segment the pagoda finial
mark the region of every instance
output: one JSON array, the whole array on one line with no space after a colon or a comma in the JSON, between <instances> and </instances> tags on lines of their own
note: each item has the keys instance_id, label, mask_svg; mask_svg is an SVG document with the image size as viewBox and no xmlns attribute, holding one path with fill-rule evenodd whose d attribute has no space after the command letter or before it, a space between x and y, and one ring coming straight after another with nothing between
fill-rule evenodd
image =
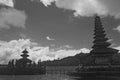
<instances>
[{"instance_id":1,"label":"pagoda finial","mask_svg":"<svg viewBox=\"0 0 120 80\"><path fill-rule=\"evenodd\" d=\"M24 54L28 53L27 49L25 47L24 51L21 52L24 53L26 53Z\"/></svg>"},{"instance_id":2,"label":"pagoda finial","mask_svg":"<svg viewBox=\"0 0 120 80\"><path fill-rule=\"evenodd\" d=\"M113 52L113 53L118 51L116 50L108 47L112 44L107 41L110 39L106 38L106 36L105 31L102 24L101 19L97 14L95 17L95 24L94 37L94 42L93 40L94 45L91 47L93 48L91 52L92 53L100 53L109 52Z\"/></svg>"},{"instance_id":3,"label":"pagoda finial","mask_svg":"<svg viewBox=\"0 0 120 80\"><path fill-rule=\"evenodd\" d=\"M30 55L27 54L29 53L25 47L25 50L21 52L24 54L20 55L24 58L26 58Z\"/></svg>"}]
</instances>

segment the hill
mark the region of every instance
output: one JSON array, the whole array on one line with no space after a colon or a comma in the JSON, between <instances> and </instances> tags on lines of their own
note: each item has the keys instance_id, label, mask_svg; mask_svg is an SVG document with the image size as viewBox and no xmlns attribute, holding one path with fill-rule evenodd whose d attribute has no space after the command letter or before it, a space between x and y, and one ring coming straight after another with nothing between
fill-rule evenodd
<instances>
[{"instance_id":1,"label":"hill","mask_svg":"<svg viewBox=\"0 0 120 80\"><path fill-rule=\"evenodd\" d=\"M90 54L80 53L74 56L70 56L59 60L47 61L42 62L43 65L50 66L78 66L80 64L78 63L86 62L85 57L89 55ZM84 59L84 60L83 61L83 59Z\"/></svg>"},{"instance_id":2,"label":"hill","mask_svg":"<svg viewBox=\"0 0 120 80\"><path fill-rule=\"evenodd\" d=\"M74 56L70 56L59 60L47 61L42 62L43 65L50 66L77 66L81 63L82 64L88 64L92 62L93 62L94 58L90 55L92 54L84 53L80 53ZM112 64L120 64L120 52L119 54L115 54L112 58Z\"/></svg>"}]
</instances>

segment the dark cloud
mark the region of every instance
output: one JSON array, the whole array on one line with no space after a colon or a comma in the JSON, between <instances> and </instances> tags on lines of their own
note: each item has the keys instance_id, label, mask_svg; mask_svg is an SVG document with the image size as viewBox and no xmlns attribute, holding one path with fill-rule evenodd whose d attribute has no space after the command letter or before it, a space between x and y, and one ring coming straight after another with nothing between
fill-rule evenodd
<instances>
[{"instance_id":1,"label":"dark cloud","mask_svg":"<svg viewBox=\"0 0 120 80\"><path fill-rule=\"evenodd\" d=\"M40 2L41 2L46 6L51 5L51 3L55 2L55 3L58 8L62 8L67 10L71 10L74 11L74 15L77 16L92 16L96 14L104 16L110 15L115 17L116 18L120 18L120 10L119 6L120 0L40 0Z\"/></svg>"}]
</instances>

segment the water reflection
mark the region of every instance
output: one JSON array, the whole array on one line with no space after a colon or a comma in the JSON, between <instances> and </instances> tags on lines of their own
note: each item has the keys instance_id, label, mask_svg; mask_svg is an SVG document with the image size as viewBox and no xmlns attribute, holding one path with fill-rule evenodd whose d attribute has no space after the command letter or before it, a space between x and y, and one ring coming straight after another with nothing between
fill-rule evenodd
<instances>
[{"instance_id":1,"label":"water reflection","mask_svg":"<svg viewBox=\"0 0 120 80\"><path fill-rule=\"evenodd\" d=\"M0 80L120 80L120 77L98 77L94 78L96 77L92 78L94 77L90 78L86 77L84 78L78 77L80 78L71 77L66 75L58 74L51 74L47 75L39 75L33 76L35 75L27 76L0 76Z\"/></svg>"},{"instance_id":2,"label":"water reflection","mask_svg":"<svg viewBox=\"0 0 120 80\"><path fill-rule=\"evenodd\" d=\"M0 80L76 80L66 75L56 74L52 75L54 74L50 74L48 75L43 75L39 76L41 75L33 76L35 75L27 76L0 76Z\"/></svg>"},{"instance_id":3,"label":"water reflection","mask_svg":"<svg viewBox=\"0 0 120 80\"><path fill-rule=\"evenodd\" d=\"M120 80L120 77L90 77L92 78L88 77L90 78L85 77L83 78L73 78L76 80Z\"/></svg>"}]
</instances>

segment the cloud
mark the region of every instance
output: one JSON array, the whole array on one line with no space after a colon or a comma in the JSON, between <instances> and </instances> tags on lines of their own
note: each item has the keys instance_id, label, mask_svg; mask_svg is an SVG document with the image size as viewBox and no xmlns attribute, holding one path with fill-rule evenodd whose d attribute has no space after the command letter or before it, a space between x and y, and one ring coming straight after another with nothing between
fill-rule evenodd
<instances>
[{"instance_id":1,"label":"cloud","mask_svg":"<svg viewBox=\"0 0 120 80\"><path fill-rule=\"evenodd\" d=\"M83 48L79 50L83 53L89 53L90 51L90 49L84 48Z\"/></svg>"},{"instance_id":2,"label":"cloud","mask_svg":"<svg viewBox=\"0 0 120 80\"><path fill-rule=\"evenodd\" d=\"M30 57L29 58L36 62L40 59L43 61L48 60L52 60L60 58L60 59L68 56L73 56L81 52L83 52L87 53L85 52L89 50L85 48L81 49L76 50L78 49L60 49L54 50L56 49L50 49L50 47L49 46L43 47L44 46L39 46L39 44L30 40L31 39L21 39L17 40L12 40L8 42L6 41L0 41L0 63L7 63L9 60L14 59L18 59L22 57L19 55L23 53L21 53L26 47L29 52Z\"/></svg>"},{"instance_id":3,"label":"cloud","mask_svg":"<svg viewBox=\"0 0 120 80\"><path fill-rule=\"evenodd\" d=\"M10 7L14 7L14 0L0 0L0 5L4 5Z\"/></svg>"},{"instance_id":4,"label":"cloud","mask_svg":"<svg viewBox=\"0 0 120 80\"><path fill-rule=\"evenodd\" d=\"M116 46L118 47L112 47L115 49L119 50L119 54L120 52L120 46Z\"/></svg>"},{"instance_id":5,"label":"cloud","mask_svg":"<svg viewBox=\"0 0 120 80\"><path fill-rule=\"evenodd\" d=\"M12 40L8 42L4 41L0 41L0 63L6 63L10 60L12 59L16 59L20 58L21 51L25 48L29 48L38 44L34 42L29 41L31 40L29 39L21 39L17 40Z\"/></svg>"},{"instance_id":6,"label":"cloud","mask_svg":"<svg viewBox=\"0 0 120 80\"><path fill-rule=\"evenodd\" d=\"M40 58L42 61L48 60L52 60L56 59L60 58L58 59L64 58L69 56L73 56L82 52L85 53L89 53L90 51L90 50L85 48L83 49L84 48L80 49L76 50L78 49L60 49L54 50L56 49L50 49L50 47L46 46L48 47L44 47L39 46L35 47L34 46L31 50L30 48L30 56L31 54L30 58L35 61L37 62Z\"/></svg>"},{"instance_id":7,"label":"cloud","mask_svg":"<svg viewBox=\"0 0 120 80\"><path fill-rule=\"evenodd\" d=\"M53 39L48 36L45 38L50 41L56 40L54 39Z\"/></svg>"},{"instance_id":8,"label":"cloud","mask_svg":"<svg viewBox=\"0 0 120 80\"><path fill-rule=\"evenodd\" d=\"M0 28L10 29L8 28L12 27L16 27L25 28L25 25L27 16L24 11L18 10L14 8L14 4L15 0L0 0ZM6 6L8 7L5 7Z\"/></svg>"},{"instance_id":9,"label":"cloud","mask_svg":"<svg viewBox=\"0 0 120 80\"><path fill-rule=\"evenodd\" d=\"M19 35L22 39L26 39L27 37L27 35L23 33L20 33Z\"/></svg>"},{"instance_id":10,"label":"cloud","mask_svg":"<svg viewBox=\"0 0 120 80\"><path fill-rule=\"evenodd\" d=\"M50 6L53 1L54 3L54 0L40 0L40 2L41 2L47 7L49 4Z\"/></svg>"},{"instance_id":11,"label":"cloud","mask_svg":"<svg viewBox=\"0 0 120 80\"><path fill-rule=\"evenodd\" d=\"M116 31L120 32L120 24L118 27L114 28L112 29L114 30L118 30Z\"/></svg>"},{"instance_id":12,"label":"cloud","mask_svg":"<svg viewBox=\"0 0 120 80\"><path fill-rule=\"evenodd\" d=\"M55 4L58 8L62 8L66 10L70 10L73 11L75 16L92 16L96 14L97 14L101 16L105 16L110 15L115 17L116 18L120 18L120 7L119 9L120 0L40 0L40 2L41 2L46 6L51 5L51 3L55 3Z\"/></svg>"},{"instance_id":13,"label":"cloud","mask_svg":"<svg viewBox=\"0 0 120 80\"><path fill-rule=\"evenodd\" d=\"M86 48L81 48L83 49L77 49L79 50L73 49L67 49L69 50L65 49L58 50L52 53L56 54L57 58L61 59L62 58L70 56L73 56L82 52L85 53L89 53L90 51L90 50Z\"/></svg>"},{"instance_id":14,"label":"cloud","mask_svg":"<svg viewBox=\"0 0 120 80\"><path fill-rule=\"evenodd\" d=\"M25 28L26 18L27 18L25 13L26 12L22 11L12 8L3 8L1 9L0 10L0 28L5 28L9 29L11 27L19 27L17 28L21 27L19 28Z\"/></svg>"},{"instance_id":15,"label":"cloud","mask_svg":"<svg viewBox=\"0 0 120 80\"><path fill-rule=\"evenodd\" d=\"M73 47L69 45L65 45L60 48L69 48L67 49L73 48Z\"/></svg>"}]
</instances>

